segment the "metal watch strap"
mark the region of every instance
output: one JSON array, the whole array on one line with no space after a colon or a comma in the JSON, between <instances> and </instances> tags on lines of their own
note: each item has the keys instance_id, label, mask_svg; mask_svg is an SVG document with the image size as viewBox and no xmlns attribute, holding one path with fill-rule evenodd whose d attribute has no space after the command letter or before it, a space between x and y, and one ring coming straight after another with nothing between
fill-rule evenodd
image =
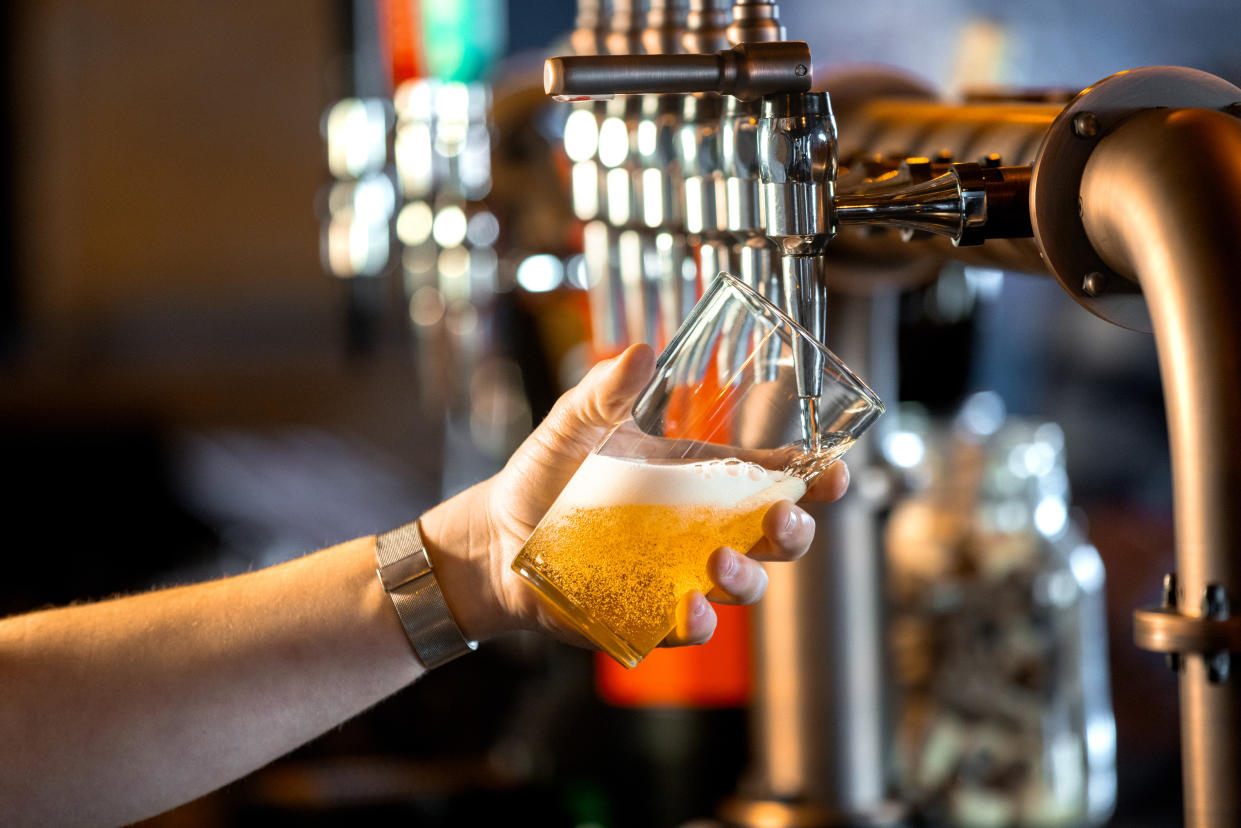
<instances>
[{"instance_id":1,"label":"metal watch strap","mask_svg":"<svg viewBox=\"0 0 1241 828\"><path fill-rule=\"evenodd\" d=\"M466 639L449 610L433 571L421 536L418 520L377 536L376 551L378 564L377 573L383 587L390 597L416 655L428 670L477 649L477 642Z\"/></svg>"}]
</instances>

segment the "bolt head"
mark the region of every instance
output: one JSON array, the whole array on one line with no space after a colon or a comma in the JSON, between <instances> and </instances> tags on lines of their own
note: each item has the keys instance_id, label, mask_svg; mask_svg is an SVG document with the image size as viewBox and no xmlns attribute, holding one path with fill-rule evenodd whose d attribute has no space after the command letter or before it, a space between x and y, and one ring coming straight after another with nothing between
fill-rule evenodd
<instances>
[{"instance_id":1,"label":"bolt head","mask_svg":"<svg viewBox=\"0 0 1241 828\"><path fill-rule=\"evenodd\" d=\"M1207 677L1209 682L1213 684L1220 684L1227 681L1230 675L1231 663L1231 655L1227 652L1220 652L1206 657L1207 661Z\"/></svg>"},{"instance_id":2,"label":"bolt head","mask_svg":"<svg viewBox=\"0 0 1241 828\"><path fill-rule=\"evenodd\" d=\"M1203 615L1209 618L1220 620L1226 620L1230 614L1230 608L1227 594L1222 585L1213 583L1205 586L1201 605Z\"/></svg>"},{"instance_id":3,"label":"bolt head","mask_svg":"<svg viewBox=\"0 0 1241 828\"><path fill-rule=\"evenodd\" d=\"M1095 297L1099 296L1105 291L1107 283L1107 278L1105 274L1098 272L1092 272L1085 275L1083 279L1082 286L1083 292L1090 296Z\"/></svg>"},{"instance_id":4,"label":"bolt head","mask_svg":"<svg viewBox=\"0 0 1241 828\"><path fill-rule=\"evenodd\" d=\"M1175 609L1178 603L1177 592L1177 577L1175 573L1168 573L1164 575L1162 590L1162 607L1169 609Z\"/></svg>"},{"instance_id":5,"label":"bolt head","mask_svg":"<svg viewBox=\"0 0 1241 828\"><path fill-rule=\"evenodd\" d=\"M1073 118L1072 123L1072 128L1075 135L1080 138L1089 139L1096 137L1099 133L1099 123L1097 117L1093 112L1078 112Z\"/></svg>"},{"instance_id":6,"label":"bolt head","mask_svg":"<svg viewBox=\"0 0 1241 828\"><path fill-rule=\"evenodd\" d=\"M799 64L795 67L794 71L797 77L803 77L808 74L809 68L803 64Z\"/></svg>"}]
</instances>

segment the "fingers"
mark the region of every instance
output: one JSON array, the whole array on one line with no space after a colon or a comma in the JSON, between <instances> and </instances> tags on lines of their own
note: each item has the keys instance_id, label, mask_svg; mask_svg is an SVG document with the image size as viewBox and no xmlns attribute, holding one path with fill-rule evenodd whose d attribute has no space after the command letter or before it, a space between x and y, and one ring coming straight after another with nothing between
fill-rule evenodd
<instances>
[{"instance_id":1,"label":"fingers","mask_svg":"<svg viewBox=\"0 0 1241 828\"><path fill-rule=\"evenodd\" d=\"M673 647L702 644L709 640L714 632L717 622L717 618L708 601L701 592L695 590L686 594L678 604L676 614L676 628L662 641L661 646Z\"/></svg>"},{"instance_id":2,"label":"fingers","mask_svg":"<svg viewBox=\"0 0 1241 828\"><path fill-rule=\"evenodd\" d=\"M815 526L814 520L806 511L789 501L778 501L767 510L762 523L763 536L749 551L749 557L757 561L793 561L804 555L813 539Z\"/></svg>"},{"instance_id":3,"label":"fingers","mask_svg":"<svg viewBox=\"0 0 1241 828\"><path fill-rule=\"evenodd\" d=\"M814 522L810 515L790 501L779 501L769 508L763 519L764 535L747 556L725 547L716 550L708 560L708 573L714 585L709 594L710 601L727 604L752 604L761 599L767 589L768 575L759 560L790 561L800 557L807 551L814 534ZM677 608L675 630L664 639L663 646L680 646L705 643L714 631L717 619L706 597L696 590L683 597Z\"/></svg>"},{"instance_id":4,"label":"fingers","mask_svg":"<svg viewBox=\"0 0 1241 828\"><path fill-rule=\"evenodd\" d=\"M710 601L726 604L752 604L759 600L765 592L768 582L767 575L761 564L725 547L714 551L708 562L708 572L715 585L709 595ZM686 594L679 603L676 612L676 628L662 641L662 646L672 647L706 643L715 631L717 617L708 600L701 592L695 590Z\"/></svg>"},{"instance_id":5,"label":"fingers","mask_svg":"<svg viewBox=\"0 0 1241 828\"><path fill-rule=\"evenodd\" d=\"M740 554L734 550L725 547L716 550L708 561L708 573L715 586L708 595L709 599L718 603L733 604L753 604L764 596L768 581L767 573L760 563Z\"/></svg>"},{"instance_id":6,"label":"fingers","mask_svg":"<svg viewBox=\"0 0 1241 828\"><path fill-rule=\"evenodd\" d=\"M590 370L578 385L562 396L552 413L577 418L583 425L597 427L610 427L625 414L636 396L649 379L654 367L654 352L648 345L638 344L630 347L614 358L600 362Z\"/></svg>"},{"instance_id":7,"label":"fingers","mask_svg":"<svg viewBox=\"0 0 1241 828\"><path fill-rule=\"evenodd\" d=\"M536 522L581 463L617 422L623 419L653 372L654 360L652 349L645 345L634 345L613 359L599 363L574 387L561 396L547 416L510 458L504 472L519 481L532 482L536 498L546 500L537 511Z\"/></svg>"},{"instance_id":8,"label":"fingers","mask_svg":"<svg viewBox=\"0 0 1241 828\"><path fill-rule=\"evenodd\" d=\"M805 499L810 501L825 502L835 501L844 495L850 482L850 473L848 467L843 460L836 460L824 471L806 493Z\"/></svg>"}]
</instances>

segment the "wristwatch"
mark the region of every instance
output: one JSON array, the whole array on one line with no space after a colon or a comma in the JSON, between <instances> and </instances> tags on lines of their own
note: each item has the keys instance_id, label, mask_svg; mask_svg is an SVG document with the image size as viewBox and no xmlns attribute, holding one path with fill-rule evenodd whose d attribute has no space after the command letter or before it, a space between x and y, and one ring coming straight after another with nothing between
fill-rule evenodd
<instances>
[{"instance_id":1,"label":"wristwatch","mask_svg":"<svg viewBox=\"0 0 1241 828\"><path fill-rule=\"evenodd\" d=\"M451 614L435 576L422 539L419 523L415 521L377 536L376 551L378 564L377 573L384 589L389 595L417 657L427 669L432 669L476 649L479 643L467 639Z\"/></svg>"}]
</instances>

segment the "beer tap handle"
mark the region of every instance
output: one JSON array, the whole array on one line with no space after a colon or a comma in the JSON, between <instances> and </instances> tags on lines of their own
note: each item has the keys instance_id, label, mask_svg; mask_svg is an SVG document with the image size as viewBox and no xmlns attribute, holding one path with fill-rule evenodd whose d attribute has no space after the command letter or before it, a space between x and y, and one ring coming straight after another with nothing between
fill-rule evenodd
<instances>
[{"instance_id":1,"label":"beer tap handle","mask_svg":"<svg viewBox=\"0 0 1241 828\"><path fill-rule=\"evenodd\" d=\"M896 226L905 230L929 232L949 237L957 247L977 245L991 238L1019 238L1032 236L1029 208L1029 188L1032 169L1027 166L1003 167L986 167L973 163L954 163L945 173L926 181L907 184L899 188L835 196L832 206L836 225Z\"/></svg>"},{"instance_id":2,"label":"beer tap handle","mask_svg":"<svg viewBox=\"0 0 1241 828\"><path fill-rule=\"evenodd\" d=\"M545 62L544 79L545 91L560 100L576 100L605 98L620 94L684 94L710 92L732 95L742 100L755 100L771 93L810 91L812 70L809 48L803 41L742 44L713 54L622 55L552 57Z\"/></svg>"}]
</instances>

